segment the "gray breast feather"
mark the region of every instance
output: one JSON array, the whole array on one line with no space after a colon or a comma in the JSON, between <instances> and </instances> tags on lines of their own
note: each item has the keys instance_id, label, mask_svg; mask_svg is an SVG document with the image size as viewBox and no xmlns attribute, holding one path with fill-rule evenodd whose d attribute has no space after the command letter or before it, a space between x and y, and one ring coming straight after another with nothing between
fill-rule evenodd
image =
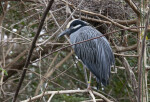
<instances>
[{"instance_id":1,"label":"gray breast feather","mask_svg":"<svg viewBox=\"0 0 150 102\"><path fill-rule=\"evenodd\" d=\"M108 84L108 80L110 76L110 73L111 65L114 64L114 56L112 52L112 50L109 44L109 43L105 37L101 37L101 38L96 39L81 43L73 46L75 53L78 57L78 58L82 60L82 61L87 67L97 78L99 82L102 82L102 84L106 85ZM85 40L92 39L90 38L101 36L99 35L103 35L100 32L93 28L89 26L86 26L79 29L79 30L70 35L70 40L72 44Z\"/></svg>"}]
</instances>

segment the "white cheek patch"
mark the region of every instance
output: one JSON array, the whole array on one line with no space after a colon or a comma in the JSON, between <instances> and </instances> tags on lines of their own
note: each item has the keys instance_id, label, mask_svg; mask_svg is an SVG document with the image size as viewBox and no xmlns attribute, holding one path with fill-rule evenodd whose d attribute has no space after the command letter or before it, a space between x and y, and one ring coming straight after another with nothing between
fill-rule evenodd
<instances>
[{"instance_id":1,"label":"white cheek patch","mask_svg":"<svg viewBox=\"0 0 150 102\"><path fill-rule=\"evenodd\" d=\"M68 23L66 28L69 28L71 23L73 22L70 22Z\"/></svg>"},{"instance_id":2,"label":"white cheek patch","mask_svg":"<svg viewBox=\"0 0 150 102\"><path fill-rule=\"evenodd\" d=\"M68 23L66 28L69 28L70 26L73 21L78 20L76 19L73 20Z\"/></svg>"},{"instance_id":3,"label":"white cheek patch","mask_svg":"<svg viewBox=\"0 0 150 102\"><path fill-rule=\"evenodd\" d=\"M77 29L77 28L81 27L81 24L74 26L73 29Z\"/></svg>"}]
</instances>

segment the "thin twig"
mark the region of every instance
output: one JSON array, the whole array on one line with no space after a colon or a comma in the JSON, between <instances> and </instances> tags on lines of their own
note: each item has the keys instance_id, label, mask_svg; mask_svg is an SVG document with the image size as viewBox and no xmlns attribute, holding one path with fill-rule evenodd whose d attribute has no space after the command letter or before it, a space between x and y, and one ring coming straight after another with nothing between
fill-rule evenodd
<instances>
[{"instance_id":1,"label":"thin twig","mask_svg":"<svg viewBox=\"0 0 150 102\"><path fill-rule=\"evenodd\" d=\"M14 34L30 42L31 42L31 40L27 38L25 38L25 37L21 35L16 33L16 32L10 30L2 26L0 26L0 28L2 28L8 31L12 34Z\"/></svg>"},{"instance_id":2,"label":"thin twig","mask_svg":"<svg viewBox=\"0 0 150 102\"><path fill-rule=\"evenodd\" d=\"M30 65L30 61L32 54L33 50L34 50L37 39L40 33L45 20L46 16L51 8L52 4L53 4L54 0L50 0L52 1L49 1L49 3L46 9L47 10L45 10L43 15L39 26L36 34L32 42L32 44L29 52L28 55L24 68L28 68L29 63ZM13 102L17 101L16 100L20 89L25 76L27 69L24 69L21 77L18 85L13 99Z\"/></svg>"},{"instance_id":3,"label":"thin twig","mask_svg":"<svg viewBox=\"0 0 150 102\"><path fill-rule=\"evenodd\" d=\"M43 78L42 79L42 80L50 82L62 88L62 89L66 89L52 80L50 80L44 76L41 75L35 72L28 69L27 68L28 71L33 73L39 77Z\"/></svg>"},{"instance_id":4,"label":"thin twig","mask_svg":"<svg viewBox=\"0 0 150 102\"><path fill-rule=\"evenodd\" d=\"M60 28L59 26L59 29L53 34L45 41L40 44L41 45L45 44L46 43L57 33L67 24L76 11L81 5L83 1L83 0L80 2L80 3L71 14L63 24ZM58 26L58 25L57 24L57 26Z\"/></svg>"},{"instance_id":5,"label":"thin twig","mask_svg":"<svg viewBox=\"0 0 150 102\"><path fill-rule=\"evenodd\" d=\"M83 14L84 13L91 15L100 17L107 20L108 21L117 26L123 29L127 29L133 32L138 32L138 30L132 29L128 29L129 27L123 25L118 23L111 19L101 14L95 13L88 11L84 10L80 10ZM76 9L76 7L72 4L71 4L64 0L62 0L63 2L68 3L68 5L72 6L71 7ZM78 10L79 12L79 9L77 9Z\"/></svg>"},{"instance_id":6,"label":"thin twig","mask_svg":"<svg viewBox=\"0 0 150 102\"><path fill-rule=\"evenodd\" d=\"M98 19L94 18L91 18L96 16L89 17L87 16L82 16L80 17L85 20L92 21L99 23L103 23L111 25L112 23L108 21ZM125 25L131 25L136 23L137 19L129 20L122 20L114 19L114 21L120 24ZM74 16L79 18L80 16L78 15L74 15ZM95 12L95 14L96 14L96 13Z\"/></svg>"},{"instance_id":7,"label":"thin twig","mask_svg":"<svg viewBox=\"0 0 150 102\"><path fill-rule=\"evenodd\" d=\"M51 102L52 99L55 94L54 92L50 97L47 102Z\"/></svg>"},{"instance_id":8,"label":"thin twig","mask_svg":"<svg viewBox=\"0 0 150 102\"><path fill-rule=\"evenodd\" d=\"M114 53L114 55L118 56L131 57L140 57L137 55L128 55L124 54Z\"/></svg>"},{"instance_id":9,"label":"thin twig","mask_svg":"<svg viewBox=\"0 0 150 102\"><path fill-rule=\"evenodd\" d=\"M93 91L93 95L94 94L100 97L107 102L114 102L110 100L103 95L95 91Z\"/></svg>"},{"instance_id":10,"label":"thin twig","mask_svg":"<svg viewBox=\"0 0 150 102\"><path fill-rule=\"evenodd\" d=\"M131 27L133 28L129 28L117 30L107 33L104 34L100 36L94 37L90 39L81 41L67 46L65 46L50 53L40 59L41 60L56 52L57 52L69 47L82 43L92 40L100 38L104 36L112 34L120 31L125 30L131 29L144 28L142 27L133 27L135 28ZM33 61L32 63L38 62L40 60L35 60L37 61Z\"/></svg>"}]
</instances>

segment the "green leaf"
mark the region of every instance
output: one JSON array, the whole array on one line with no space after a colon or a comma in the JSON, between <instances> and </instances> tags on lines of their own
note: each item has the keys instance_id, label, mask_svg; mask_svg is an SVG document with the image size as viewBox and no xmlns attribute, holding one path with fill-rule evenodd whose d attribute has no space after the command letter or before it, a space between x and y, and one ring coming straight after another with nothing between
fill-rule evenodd
<instances>
[{"instance_id":1,"label":"green leaf","mask_svg":"<svg viewBox=\"0 0 150 102\"><path fill-rule=\"evenodd\" d=\"M8 75L7 71L0 67L0 71L3 71L4 73L4 75Z\"/></svg>"}]
</instances>

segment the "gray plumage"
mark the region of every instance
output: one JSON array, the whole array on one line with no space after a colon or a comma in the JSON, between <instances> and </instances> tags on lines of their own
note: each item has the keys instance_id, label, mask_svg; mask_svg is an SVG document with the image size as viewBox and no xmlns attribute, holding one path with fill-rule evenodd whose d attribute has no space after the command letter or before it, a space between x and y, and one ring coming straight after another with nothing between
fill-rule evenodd
<instances>
[{"instance_id":1,"label":"gray plumage","mask_svg":"<svg viewBox=\"0 0 150 102\"><path fill-rule=\"evenodd\" d=\"M82 43L73 46L75 53L78 57L78 58L82 60L82 61L93 74L97 77L97 81L102 82L102 84L106 86L108 83L109 78L110 76L111 66L114 62L114 57L110 46L108 41L107 41L105 37L101 37L101 38L96 39ZM86 26L84 27L83 27L78 30L70 35L70 40L72 44L82 41L90 39L102 35L100 32L90 26Z\"/></svg>"},{"instance_id":2,"label":"gray plumage","mask_svg":"<svg viewBox=\"0 0 150 102\"><path fill-rule=\"evenodd\" d=\"M78 44L74 45L73 48L77 56L92 73L96 76L97 80L98 83L102 82L101 83L106 86L109 82L111 67L114 63L115 62L113 53L109 43L105 37L100 37L100 38L92 40ZM99 32L99 31L92 27L87 25L81 25L83 24L79 22L80 20L76 20L80 23L79 24L78 26L74 20L75 24L72 24L71 29L73 29L73 31L70 30L69 34L68 35L70 36L70 40L72 44L86 40L103 35ZM72 21L71 23L73 23ZM84 21L83 23L85 23Z\"/></svg>"}]
</instances>

